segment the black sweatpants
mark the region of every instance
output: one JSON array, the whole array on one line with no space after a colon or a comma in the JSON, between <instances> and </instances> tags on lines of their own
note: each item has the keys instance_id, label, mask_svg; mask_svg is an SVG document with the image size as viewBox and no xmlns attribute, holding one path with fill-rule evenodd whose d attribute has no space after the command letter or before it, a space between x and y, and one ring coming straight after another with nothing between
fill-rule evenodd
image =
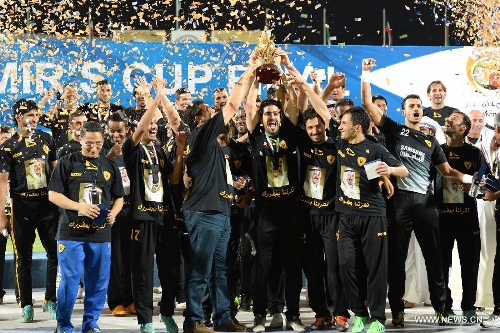
<instances>
[{"instance_id":1,"label":"black sweatpants","mask_svg":"<svg viewBox=\"0 0 500 333\"><path fill-rule=\"evenodd\" d=\"M321 317L330 316L327 301L328 297L332 302L333 314L335 316L341 315L348 317L347 303L342 282L340 276L338 248L337 247L337 233L339 229L337 214L321 215L312 215L306 210L304 213L304 230L306 235L305 242L304 269L308 282L309 305L314 312L316 317Z\"/></svg>"},{"instance_id":2,"label":"black sweatpants","mask_svg":"<svg viewBox=\"0 0 500 333\"><path fill-rule=\"evenodd\" d=\"M240 277L240 294L252 298L252 282L254 258L255 258L252 254L252 244L250 240L246 235L247 233L254 243L255 247L255 234L254 211L254 207L246 207L243 211L242 223L240 236L241 238L241 263L240 268L241 272Z\"/></svg>"},{"instance_id":3,"label":"black sweatpants","mask_svg":"<svg viewBox=\"0 0 500 333\"><path fill-rule=\"evenodd\" d=\"M126 307L133 303L131 272L129 254L129 250L131 239L129 222L127 218L128 211L128 207L123 209L117 216L111 230L112 235L111 248L111 259L110 278L108 288L107 299L108 307L112 310L119 305Z\"/></svg>"},{"instance_id":4,"label":"black sweatpants","mask_svg":"<svg viewBox=\"0 0 500 333\"><path fill-rule=\"evenodd\" d=\"M440 251L439 218L435 200L432 193L423 194L398 190L388 202L388 215L389 251L388 278L389 288L388 297L392 313L395 315L404 310L403 298L405 291L405 281L406 277L405 266L411 232L414 231L416 238L420 245L425 262L429 287L431 303L436 311L444 313L446 298L446 288Z\"/></svg>"},{"instance_id":5,"label":"black sweatpants","mask_svg":"<svg viewBox=\"0 0 500 333\"><path fill-rule=\"evenodd\" d=\"M440 223L439 227L440 231L441 253L443 272L447 291L446 310L452 310L453 299L451 297L451 291L448 287L449 277L449 268L452 264L451 260L455 239L457 243L461 269L462 286L463 290L462 295L461 308L463 311L475 309L474 305L476 301L477 281L480 257L480 250L481 246L479 228L479 223L476 206L468 208L470 213L461 215L453 214L440 214Z\"/></svg>"},{"instance_id":6,"label":"black sweatpants","mask_svg":"<svg viewBox=\"0 0 500 333\"><path fill-rule=\"evenodd\" d=\"M253 295L254 299L253 308L254 315L261 315L265 317L268 304L268 282L270 290L278 290L280 282L280 275L275 273L284 269L285 275L285 295L287 308L286 317L289 321L294 316L299 316L299 303L302 284L301 265L301 230L299 220L299 205L281 206L282 207L268 206L256 207L255 214L257 223L256 228L256 245L257 251L255 267L255 278L253 282Z\"/></svg>"},{"instance_id":7,"label":"black sweatpants","mask_svg":"<svg viewBox=\"0 0 500 333\"><path fill-rule=\"evenodd\" d=\"M179 253L178 230L173 228L170 213L165 212L165 221L130 221L130 254L132 277L132 284L133 296L139 324L152 323L153 307L153 279L154 257L155 253L159 279L162 289L162 297L160 303L160 313L165 316L169 317L173 315L174 311L174 302L177 286L179 269Z\"/></svg>"},{"instance_id":8,"label":"black sweatpants","mask_svg":"<svg viewBox=\"0 0 500 333\"><path fill-rule=\"evenodd\" d=\"M55 239L57 231L58 219L58 208L46 199L33 200L15 199L12 202L12 219L11 234L15 257L15 269L16 279L21 308L27 305L32 305L32 279L31 270L32 264L33 244L35 240L35 230L37 231L41 242L47 254L47 262L46 283L45 300L52 301L56 301L56 285L57 267L58 263L57 258L57 243Z\"/></svg>"},{"instance_id":9,"label":"black sweatpants","mask_svg":"<svg viewBox=\"0 0 500 333\"><path fill-rule=\"evenodd\" d=\"M369 317L369 309L372 320L377 320L384 324L386 319L385 312L387 277L387 252L388 244L386 216L366 216L339 214L339 225L338 254L340 261L340 273L349 305L356 316Z\"/></svg>"}]
</instances>

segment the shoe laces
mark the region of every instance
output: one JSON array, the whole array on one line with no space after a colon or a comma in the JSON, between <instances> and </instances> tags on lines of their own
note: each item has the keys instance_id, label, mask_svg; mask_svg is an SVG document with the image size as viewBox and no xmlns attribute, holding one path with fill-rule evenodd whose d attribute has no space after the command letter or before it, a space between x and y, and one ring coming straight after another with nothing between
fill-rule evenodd
<instances>
[{"instance_id":1,"label":"shoe laces","mask_svg":"<svg viewBox=\"0 0 500 333\"><path fill-rule=\"evenodd\" d=\"M335 316L335 321L338 325L343 326L345 326L347 323L347 318L344 316Z\"/></svg>"}]
</instances>

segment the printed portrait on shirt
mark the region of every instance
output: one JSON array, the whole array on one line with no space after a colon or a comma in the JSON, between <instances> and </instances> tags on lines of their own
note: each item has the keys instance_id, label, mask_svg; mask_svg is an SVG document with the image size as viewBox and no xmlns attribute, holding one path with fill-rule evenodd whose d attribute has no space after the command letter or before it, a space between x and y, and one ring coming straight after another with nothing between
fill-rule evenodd
<instances>
[{"instance_id":1,"label":"printed portrait on shirt","mask_svg":"<svg viewBox=\"0 0 500 333\"><path fill-rule=\"evenodd\" d=\"M163 185L161 179L161 173L158 168L157 170L148 169L144 169L145 196L145 201L159 202L159 203L163 202Z\"/></svg>"},{"instance_id":2,"label":"printed portrait on shirt","mask_svg":"<svg viewBox=\"0 0 500 333\"><path fill-rule=\"evenodd\" d=\"M464 203L464 194L460 189L460 183L449 179L443 178L443 203Z\"/></svg>"},{"instance_id":3,"label":"printed portrait on shirt","mask_svg":"<svg viewBox=\"0 0 500 333\"><path fill-rule=\"evenodd\" d=\"M40 158L38 159L32 159L25 161L25 169L27 180L27 184L28 190L33 190L47 187L47 180L45 172L45 160Z\"/></svg>"},{"instance_id":4,"label":"printed portrait on shirt","mask_svg":"<svg viewBox=\"0 0 500 333\"><path fill-rule=\"evenodd\" d=\"M102 189L99 185L91 183L82 183L80 184L79 195L79 203L90 204L99 205L102 201ZM81 216L80 213L79 216Z\"/></svg>"},{"instance_id":5,"label":"printed portrait on shirt","mask_svg":"<svg viewBox=\"0 0 500 333\"><path fill-rule=\"evenodd\" d=\"M119 167L120 175L121 175L124 192L125 195L129 195L130 193L130 180L129 178L125 167Z\"/></svg>"},{"instance_id":6,"label":"printed portrait on shirt","mask_svg":"<svg viewBox=\"0 0 500 333\"><path fill-rule=\"evenodd\" d=\"M343 166L341 168L341 189L345 196L350 198L360 200L359 178L360 179L359 171L356 170L350 167Z\"/></svg>"},{"instance_id":7,"label":"printed portrait on shirt","mask_svg":"<svg viewBox=\"0 0 500 333\"><path fill-rule=\"evenodd\" d=\"M325 175L326 171L324 168L320 168L315 166L308 165L306 171L306 177L304 183L304 190L305 195L311 198L322 200L323 198L323 192L325 180Z\"/></svg>"},{"instance_id":8,"label":"printed portrait on shirt","mask_svg":"<svg viewBox=\"0 0 500 333\"><path fill-rule=\"evenodd\" d=\"M277 157L273 156L266 156L266 167L268 183L268 187L273 187L277 188L289 185L288 173L288 169L287 165L286 156L281 156Z\"/></svg>"}]
</instances>

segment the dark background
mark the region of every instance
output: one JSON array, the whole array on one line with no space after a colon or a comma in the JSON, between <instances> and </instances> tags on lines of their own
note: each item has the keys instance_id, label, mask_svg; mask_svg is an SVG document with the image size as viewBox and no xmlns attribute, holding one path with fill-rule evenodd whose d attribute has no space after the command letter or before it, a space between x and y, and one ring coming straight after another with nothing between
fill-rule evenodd
<instances>
[{"instance_id":1,"label":"dark background","mask_svg":"<svg viewBox=\"0 0 500 333\"><path fill-rule=\"evenodd\" d=\"M0 10L0 31L6 30L16 33L23 33L27 32L57 34L67 37L72 35L83 36L87 34L88 13L91 8L96 37L111 37L111 28L170 30L175 29L177 24L182 29L213 30L236 29L260 30L267 23L273 30L277 43L323 44L323 15L326 7L326 24L328 24L332 44L344 43L348 45L382 45L383 37L383 23L382 12L384 7L392 29L393 45L425 45L436 46L445 44L444 7L435 5L430 1L398 0L304 0L286 1L274 0L252 1L236 1L220 0L181 1L180 20L175 22L175 0L104 0L100 1L38 0L13 0L6 3ZM451 34L450 45L470 45L464 39L453 38L454 22L449 22Z\"/></svg>"}]
</instances>

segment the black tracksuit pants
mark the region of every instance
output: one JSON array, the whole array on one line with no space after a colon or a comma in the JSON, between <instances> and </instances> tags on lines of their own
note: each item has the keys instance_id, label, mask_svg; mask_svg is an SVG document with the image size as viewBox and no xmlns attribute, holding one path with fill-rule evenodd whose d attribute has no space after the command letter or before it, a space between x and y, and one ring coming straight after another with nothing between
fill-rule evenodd
<instances>
[{"instance_id":1,"label":"black tracksuit pants","mask_svg":"<svg viewBox=\"0 0 500 333\"><path fill-rule=\"evenodd\" d=\"M389 201L388 210L389 255L388 274L389 291L388 296L392 314L395 315L404 310L403 298L405 291L405 261L407 256L410 236L413 230L421 248L426 267L431 301L434 309L444 314L446 298L446 288L440 251L439 218L436 203L432 193L423 194L398 190Z\"/></svg>"},{"instance_id":2,"label":"black tracksuit pants","mask_svg":"<svg viewBox=\"0 0 500 333\"><path fill-rule=\"evenodd\" d=\"M32 305L32 279L31 270L32 264L33 244L35 240L35 231L37 231L41 242L45 249L47 254L47 262L46 283L45 300L52 301L56 301L56 285L57 267L58 263L57 258L57 246L56 237L58 221L58 211L56 207L46 199L33 200L15 199L12 202L12 219L11 234L15 256L15 269L16 279L21 308L27 305Z\"/></svg>"},{"instance_id":3,"label":"black tracksuit pants","mask_svg":"<svg viewBox=\"0 0 500 333\"><path fill-rule=\"evenodd\" d=\"M303 220L305 235L304 269L308 282L309 305L315 313L316 318L330 316L327 299L331 299L334 316L342 315L348 317L347 302L340 274L338 248L337 247L337 235L339 227L337 213L320 215L312 214L305 210Z\"/></svg>"},{"instance_id":4,"label":"black tracksuit pants","mask_svg":"<svg viewBox=\"0 0 500 333\"><path fill-rule=\"evenodd\" d=\"M456 239L460 261L462 284L463 291L462 296L461 307L462 311L475 309L474 305L476 301L477 281L480 257L480 250L481 246L479 228L479 222L477 212L477 206L472 207L463 207L469 209L469 213L460 215L454 214L440 214L439 218L440 222L439 226L442 264L445 283L447 287L446 310L452 310L453 299L451 297L451 291L448 287L449 277L449 268L451 265L452 251Z\"/></svg>"},{"instance_id":5,"label":"black tracksuit pants","mask_svg":"<svg viewBox=\"0 0 500 333\"><path fill-rule=\"evenodd\" d=\"M299 219L299 208L297 204L283 206L261 206L256 208L255 217L257 222L255 239L257 251L255 266L255 278L253 282L253 295L254 299L253 308L254 315L261 315L265 317L268 304L268 282L270 290L278 290L280 283L280 273L284 268L285 282L285 296L287 308L286 317L289 321L295 316L299 316L299 304L302 285L301 262L301 229Z\"/></svg>"},{"instance_id":6,"label":"black tracksuit pants","mask_svg":"<svg viewBox=\"0 0 500 333\"><path fill-rule=\"evenodd\" d=\"M387 277L387 248L388 242L386 216L366 216L343 214L339 214L339 228L338 251L340 262L340 273L350 308L356 316L367 317L372 316L370 321L377 320L384 324L386 319L385 312Z\"/></svg>"}]
</instances>

